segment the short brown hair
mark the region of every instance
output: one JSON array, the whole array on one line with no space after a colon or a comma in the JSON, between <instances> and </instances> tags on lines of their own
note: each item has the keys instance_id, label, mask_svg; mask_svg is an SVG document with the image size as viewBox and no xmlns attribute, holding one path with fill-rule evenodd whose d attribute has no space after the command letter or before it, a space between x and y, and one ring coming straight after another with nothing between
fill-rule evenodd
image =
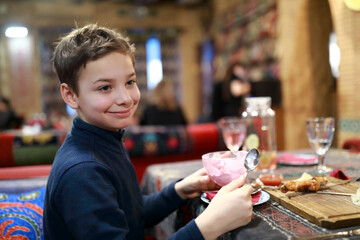
<instances>
[{"instance_id":1,"label":"short brown hair","mask_svg":"<svg viewBox=\"0 0 360 240\"><path fill-rule=\"evenodd\" d=\"M134 58L135 49L134 45L130 43L129 39L116 31L105 27L101 27L96 24L90 24L83 27L75 29L65 36L60 39L55 49L52 61L56 72L61 83L66 83L78 95L78 79L82 67L85 67L87 62L96 60L112 52L119 52L131 57L133 64L135 64L135 56Z\"/></svg>"}]
</instances>

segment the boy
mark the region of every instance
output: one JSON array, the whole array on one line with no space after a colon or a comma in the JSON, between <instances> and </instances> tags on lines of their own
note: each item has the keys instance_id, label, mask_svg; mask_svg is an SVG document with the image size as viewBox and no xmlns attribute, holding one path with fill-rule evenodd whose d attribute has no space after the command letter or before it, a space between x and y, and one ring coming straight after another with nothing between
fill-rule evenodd
<instances>
[{"instance_id":1,"label":"boy","mask_svg":"<svg viewBox=\"0 0 360 240\"><path fill-rule=\"evenodd\" d=\"M60 91L63 99L71 108L76 109L78 116L74 119L72 129L56 155L48 181L44 209L44 239L107 239L144 239L144 228L155 225L181 205L187 199L198 196L203 191L217 188L202 169L178 182L171 184L161 192L147 196L142 196L133 166L129 160L127 152L121 141L124 128L129 125L140 100L140 93L136 84L134 48L122 35L112 30L92 24L74 30L59 42L54 53L54 66L61 83ZM243 177L222 188L203 213L173 235L171 239L214 239L223 233L248 223L252 216L251 187L247 186L241 187L244 183Z\"/></svg>"}]
</instances>

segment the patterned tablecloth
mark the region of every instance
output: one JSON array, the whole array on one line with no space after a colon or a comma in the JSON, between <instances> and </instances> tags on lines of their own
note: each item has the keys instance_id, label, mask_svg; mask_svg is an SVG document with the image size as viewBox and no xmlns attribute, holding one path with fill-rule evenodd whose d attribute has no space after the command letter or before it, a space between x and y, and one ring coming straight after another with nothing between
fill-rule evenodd
<instances>
[{"instance_id":1,"label":"patterned tablecloth","mask_svg":"<svg viewBox=\"0 0 360 240\"><path fill-rule=\"evenodd\" d=\"M290 239L294 237L307 236L323 233L335 232L341 230L347 230L348 228L330 230L316 225L271 200L267 202L253 207L252 221L247 225L225 234L219 237L219 239L244 239L248 240L255 239ZM144 176L142 184L144 194L146 194L158 191L170 183L186 176L201 168L202 164L201 160L190 161L150 165L147 170ZM165 239L191 219L199 215L208 206L199 197L187 202L188 203L176 212L172 214L159 224L148 231L159 239ZM350 153L344 150L332 149L327 153L325 164L333 169L340 169L348 176L356 179L360 178L360 154ZM283 174L285 178L298 177L305 171L311 174L315 166L291 166L278 164L276 171ZM293 151L290 153L312 153L311 150L300 150L298 151ZM247 177L251 179L256 179L258 172L253 172ZM346 239L359 239L359 236L351 238Z\"/></svg>"}]
</instances>

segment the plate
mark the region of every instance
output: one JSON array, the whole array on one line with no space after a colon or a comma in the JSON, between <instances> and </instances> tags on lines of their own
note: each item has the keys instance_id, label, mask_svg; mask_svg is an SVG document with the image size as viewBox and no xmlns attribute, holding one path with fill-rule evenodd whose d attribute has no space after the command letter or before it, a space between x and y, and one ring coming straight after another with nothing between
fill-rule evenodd
<instances>
[{"instance_id":1,"label":"plate","mask_svg":"<svg viewBox=\"0 0 360 240\"><path fill-rule=\"evenodd\" d=\"M318 164L318 160L316 155L310 154L293 154L285 153L276 157L278 165L279 164L296 166L309 166L316 165Z\"/></svg>"},{"instance_id":2,"label":"plate","mask_svg":"<svg viewBox=\"0 0 360 240\"><path fill-rule=\"evenodd\" d=\"M253 206L259 205L266 202L270 199L270 195L266 192L265 191L261 191L259 200L255 203L254 202ZM203 202L204 200L204 202L209 204L212 201L208 199L205 192L203 193L202 193L201 197L200 197Z\"/></svg>"}]
</instances>

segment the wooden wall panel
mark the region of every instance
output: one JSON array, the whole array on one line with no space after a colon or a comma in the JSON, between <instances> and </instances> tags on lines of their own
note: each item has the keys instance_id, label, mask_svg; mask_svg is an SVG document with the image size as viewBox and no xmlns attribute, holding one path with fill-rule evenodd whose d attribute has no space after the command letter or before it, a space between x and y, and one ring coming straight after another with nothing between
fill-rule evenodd
<instances>
[{"instance_id":1,"label":"wooden wall panel","mask_svg":"<svg viewBox=\"0 0 360 240\"><path fill-rule=\"evenodd\" d=\"M305 125L305 120L310 117L331 116L335 116L336 113L334 103L334 87L329 64L328 42L331 29L331 19L329 7L327 0L320 0L316 1L306 0L282 0L278 2L279 19L278 24L278 40L277 42L279 51L280 73L282 84L284 120L285 149L292 149L309 148Z\"/></svg>"},{"instance_id":2,"label":"wooden wall panel","mask_svg":"<svg viewBox=\"0 0 360 240\"><path fill-rule=\"evenodd\" d=\"M338 110L338 122L337 126L338 140L338 147L342 146L345 140L352 138L360 138L360 96L359 92L360 86L360 60L360 11L354 11L347 8L343 1L333 0L329 0L335 31L337 35L341 54L340 69L340 75L337 81L337 96L338 100L337 104Z\"/></svg>"}]
</instances>

